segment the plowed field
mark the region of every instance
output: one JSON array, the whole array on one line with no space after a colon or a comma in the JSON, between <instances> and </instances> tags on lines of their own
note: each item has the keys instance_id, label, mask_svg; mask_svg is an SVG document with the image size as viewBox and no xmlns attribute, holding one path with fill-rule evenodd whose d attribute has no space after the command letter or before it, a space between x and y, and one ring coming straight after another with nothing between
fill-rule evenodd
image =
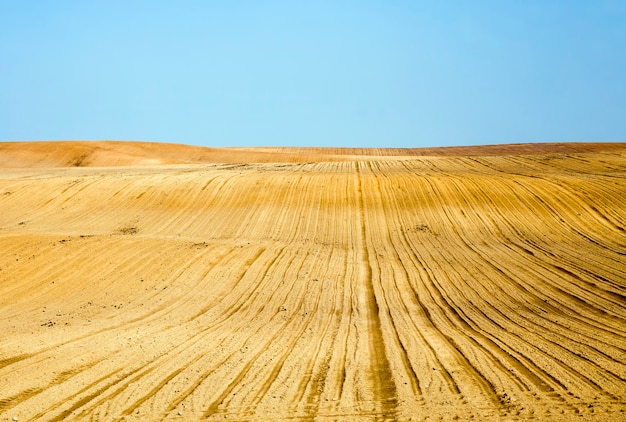
<instances>
[{"instance_id":1,"label":"plowed field","mask_svg":"<svg viewBox=\"0 0 626 422\"><path fill-rule=\"evenodd\" d=\"M438 151L396 150L210 149L113 143L93 144L61 144L46 151L46 143L0 146L0 401L0 420L163 420L305 420L570 419L626 420L626 145L559 145Z\"/></svg>"}]
</instances>

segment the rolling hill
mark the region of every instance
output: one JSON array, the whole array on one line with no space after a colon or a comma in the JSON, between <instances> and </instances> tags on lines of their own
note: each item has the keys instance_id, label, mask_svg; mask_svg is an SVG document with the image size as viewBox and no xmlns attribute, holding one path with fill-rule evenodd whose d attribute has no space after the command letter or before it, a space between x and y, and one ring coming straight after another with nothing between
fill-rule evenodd
<instances>
[{"instance_id":1,"label":"rolling hill","mask_svg":"<svg viewBox=\"0 0 626 422\"><path fill-rule=\"evenodd\" d=\"M475 419L626 420L626 144L528 144L420 149L265 148L207 148L133 141L0 143L0 405L0 420L172 420L374 420Z\"/></svg>"}]
</instances>

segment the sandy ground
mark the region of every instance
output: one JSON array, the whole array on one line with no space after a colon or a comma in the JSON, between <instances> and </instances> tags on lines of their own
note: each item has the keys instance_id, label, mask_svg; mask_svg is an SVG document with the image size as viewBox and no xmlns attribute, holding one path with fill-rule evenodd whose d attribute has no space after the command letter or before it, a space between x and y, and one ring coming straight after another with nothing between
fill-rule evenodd
<instances>
[{"instance_id":1,"label":"sandy ground","mask_svg":"<svg viewBox=\"0 0 626 422\"><path fill-rule=\"evenodd\" d=\"M577 144L521 145L434 150L248 149L214 149L158 144L107 142L40 143L0 143L0 420L270 420L626 420L626 144Z\"/></svg>"}]
</instances>

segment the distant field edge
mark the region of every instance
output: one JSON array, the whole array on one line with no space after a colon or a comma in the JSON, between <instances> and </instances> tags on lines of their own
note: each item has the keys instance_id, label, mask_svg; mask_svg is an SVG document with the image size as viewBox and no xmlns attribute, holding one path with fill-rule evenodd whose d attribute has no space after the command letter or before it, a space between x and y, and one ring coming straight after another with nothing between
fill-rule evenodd
<instances>
[{"instance_id":1,"label":"distant field edge","mask_svg":"<svg viewBox=\"0 0 626 422\"><path fill-rule=\"evenodd\" d=\"M353 148L331 147L234 147L216 148L167 143L149 142L102 140L104 141L34 141L0 142L0 168L57 167L87 167L142 166L170 164L239 163L271 163L275 162L288 163L342 161L385 159L405 159L413 157L439 156L443 157L460 156L567 154L620 152L626 152L626 142L561 142L500 144L473 146L455 146L412 148Z\"/></svg>"}]
</instances>

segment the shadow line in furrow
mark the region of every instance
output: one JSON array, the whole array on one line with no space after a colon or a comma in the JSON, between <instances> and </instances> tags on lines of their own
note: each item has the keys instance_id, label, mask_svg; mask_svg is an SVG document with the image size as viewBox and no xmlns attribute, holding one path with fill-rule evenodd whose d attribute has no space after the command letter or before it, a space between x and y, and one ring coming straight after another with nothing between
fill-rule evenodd
<instances>
[{"instance_id":1,"label":"shadow line in furrow","mask_svg":"<svg viewBox=\"0 0 626 422\"><path fill-rule=\"evenodd\" d=\"M590 242L604 251L609 251L616 254L625 255L620 250L610 247L608 240L615 240L614 236L607 238L599 237L596 239L591 238L591 233L585 233L579 228L573 224L567 222L557 214L561 222L561 226L573 234L580 237L585 240ZM576 265L576 261L555 254L529 241L535 247L553 258L568 265L575 266L577 271L587 275L590 279L601 279L603 282L617 288L617 285L604 277L594 273L581 265ZM603 294L609 297L603 297L603 300L611 301L615 304L623 303L624 296L613 291L602 288ZM517 181L515 183L531 195L536 200L550 208L555 214L557 211L545 202L540 194ZM575 195L573 199L578 200L581 206L586 207L590 207L593 211L599 212L590 202L592 199L569 193L570 196ZM595 282L591 282L570 272L569 275L577 279L588 287L601 288ZM505 223L522 238L524 237L517 231L516 226L510 219L504 218ZM601 310L605 307L601 305L595 307ZM612 259L617 264L619 264L619 260ZM543 194L543 196L548 196L549 192ZM568 204L562 204L563 207ZM614 303L616 299L618 303ZM558 183L557 186L562 186Z\"/></svg>"},{"instance_id":2,"label":"shadow line in furrow","mask_svg":"<svg viewBox=\"0 0 626 422\"><path fill-rule=\"evenodd\" d=\"M224 364L235 354L239 347L235 347L233 352L221 360L220 362L214 363L211 369L206 371L188 388L184 391L179 396L172 400L166 410L166 414L172 412L178 405L195 392L195 391L210 375L214 373L216 369ZM236 301L226 314L221 316L211 327L193 336L195 337L204 337L217 328L227 323L230 317L235 314L252 298L252 293L259 288L258 283L254 290L248 293L247 297L240 303L235 306ZM246 266L235 285L239 284L244 278L248 272L252 264L261 256L265 250L263 247L260 252L251 259ZM275 264L285 248L281 248L273 259L266 265L264 270L258 279L262 280L266 276L270 269ZM217 348L227 340L224 338L214 347ZM243 298L243 293L237 297L237 300ZM253 335L261 329L259 328Z\"/></svg>"},{"instance_id":3,"label":"shadow line in furrow","mask_svg":"<svg viewBox=\"0 0 626 422\"><path fill-rule=\"evenodd\" d=\"M315 364L318 362L319 356L322 352L322 345L326 336L334 319L329 317L322 331L317 337L314 348L315 351L306 366L305 372L306 376L301 379L297 388L298 394L293 400L298 403L302 403L307 390L310 386L309 394L304 402L306 406L310 409L309 414L316 415L318 406L315 403L321 394L321 390L325 382L325 378L323 374L318 371L314 373ZM327 366L330 350L326 350L326 356L322 359L322 364ZM329 261L334 252L332 251L328 254L328 258L324 268L329 268ZM317 313L320 303L316 303L315 309L309 312L313 315ZM334 297L339 289L333 289Z\"/></svg>"},{"instance_id":4,"label":"shadow line in furrow","mask_svg":"<svg viewBox=\"0 0 626 422\"><path fill-rule=\"evenodd\" d=\"M168 304L163 304L160 308L145 313L131 319L90 332L68 340L63 343L47 347L36 352L30 355L25 355L20 360L34 356L40 355L56 349L60 347L67 347L70 345L94 336L100 336L107 332L111 332L121 327L130 327L134 324L140 321L148 321L157 318L159 313L167 312ZM201 259L200 255L189 262L172 277L175 279L181 277L185 270ZM223 259L225 255L219 255L219 260Z\"/></svg>"},{"instance_id":5,"label":"shadow line in furrow","mask_svg":"<svg viewBox=\"0 0 626 422\"><path fill-rule=\"evenodd\" d=\"M195 382L186 389L180 395L170 402L169 406L165 409L165 415L170 413L177 408L177 406L194 393L195 390L211 375L215 372L215 369L223 365L233 356L234 352L218 362L211 362L215 366L210 370L205 372L197 378ZM224 337L220 342L216 344L214 348L218 348L222 346L226 340Z\"/></svg>"},{"instance_id":6,"label":"shadow line in furrow","mask_svg":"<svg viewBox=\"0 0 626 422\"><path fill-rule=\"evenodd\" d=\"M545 302L546 298L535 291L531 291L529 286L524 286L518 281L515 286L527 295L538 301L542 301L554 311L567 316L570 321L574 321L596 332L601 331L614 336L623 334L616 331L616 327L612 327L608 325L601 319L593 319L587 315L583 315L572 307L570 303L582 304L586 309L592 307L570 292L565 291L560 284L550 283L544 283L551 292L550 299L550 303ZM520 255L518 259L526 261L530 264L534 264L546 271L556 275L552 270L554 266L542 259L536 252L529 251L525 245L520 245L515 241L507 237L507 248ZM596 338L580 332L578 334L583 335L591 341L596 342L606 343ZM532 242L528 242L538 251L541 251L549 255L551 254ZM594 312L594 308L587 310L597 316L606 317L602 313ZM565 329L569 328L561 323L552 320L552 323ZM543 276L535 270L532 270L532 274L539 278ZM555 296L557 293L568 299L567 302ZM532 256L534 259L528 258L518 252L520 251L526 255ZM474 251L482 255L482 252ZM530 271L530 266L526 267ZM624 353L626 350L620 349ZM513 245L517 250L510 246Z\"/></svg>"},{"instance_id":7,"label":"shadow line in furrow","mask_svg":"<svg viewBox=\"0 0 626 422\"><path fill-rule=\"evenodd\" d=\"M566 222L561 213L551 204L548 201L552 192L545 192L545 190L538 186L533 186L533 189L519 182L514 182L526 191L540 203L558 223L560 227L564 228L569 232L579 236L584 239L604 249L610 250L618 254L623 255L623 251L615 249L607 240L615 241L614 237L613 239L600 238L597 234L587 233L583 233L571 224ZM589 203L589 199L583 204L591 209L593 205ZM555 185L549 181L542 179L544 182Z\"/></svg>"},{"instance_id":8,"label":"shadow line in furrow","mask_svg":"<svg viewBox=\"0 0 626 422\"><path fill-rule=\"evenodd\" d=\"M365 291L367 306L368 331L370 343L370 349L374 354L371 364L371 371L373 375L373 386L376 399L381 407L381 414L397 415L397 395L396 388L386 352L380 318L378 301L373 284L373 280L369 249L364 197L362 182L362 162L355 162L356 173L358 208L358 222L360 229L359 247L360 251L361 282Z\"/></svg>"},{"instance_id":9,"label":"shadow line in furrow","mask_svg":"<svg viewBox=\"0 0 626 422\"><path fill-rule=\"evenodd\" d=\"M296 312L292 312L290 320L284 324L273 334L269 340L264 343L263 347L260 347L258 352L253 356L250 359L217 399L212 402L204 413L204 418L207 418L218 412L218 407L222 404L226 397L228 397L235 387L240 384L244 377L248 374L255 363L267 350L272 343L289 327L289 323L295 319ZM262 389L267 389L277 374L275 367L268 381L262 387ZM257 331L250 336L248 340L260 332L263 327L260 327ZM298 309L300 308L305 296L300 298ZM236 349L226 360L230 358L233 354L237 353ZM259 312L264 309L265 305L259 309ZM286 354L282 361L286 360ZM269 267L265 272L266 274L269 270ZM274 315L277 315L281 312L279 311ZM313 316L311 315L309 319Z\"/></svg>"},{"instance_id":10,"label":"shadow line in furrow","mask_svg":"<svg viewBox=\"0 0 626 422\"><path fill-rule=\"evenodd\" d=\"M321 394L325 390L329 364L334 348L330 347L327 349L316 372L312 372L322 350L322 345L327 334L333 324L335 311L329 314L323 329L319 336L315 354L311 360L307 372L311 376L306 380L302 381L298 391L302 392L298 399L301 404L307 387L310 386L309 393L304 401L306 405L310 407L310 414L314 415L319 412L320 398ZM333 299L332 303L335 304L337 299L338 293L343 293L343 283L346 278L345 265L344 267L344 273L336 279L336 283L333 287ZM339 331L339 326L331 333L332 339L331 344L335 344ZM345 364L342 363L343 375L342 380L345 379ZM345 354L345 346L340 350ZM345 359L340 359L341 363L345 361ZM338 394L338 398L341 399L341 394Z\"/></svg>"},{"instance_id":11,"label":"shadow line in furrow","mask_svg":"<svg viewBox=\"0 0 626 422\"><path fill-rule=\"evenodd\" d=\"M253 412L258 404L265 395L278 376L288 358L292 353L295 346L301 339L301 337L304 332L313 318L318 306L321 293L321 288L317 295L314 308L310 311L305 319L302 323L302 326L296 333L292 334L292 339L285 349L285 353L280 358L263 384L255 396L251 401L248 410ZM291 320L293 320L302 308L302 304L304 300L304 296L303 296L297 308L293 313Z\"/></svg>"},{"instance_id":12,"label":"shadow line in furrow","mask_svg":"<svg viewBox=\"0 0 626 422\"><path fill-rule=\"evenodd\" d=\"M121 412L121 416L128 416L132 414L135 410L152 397L159 391L168 383L176 377L186 369L201 359L204 356L200 354L193 359L185 362L184 366L181 366L167 375L167 376L162 379L152 388L144 395L138 399L134 401L131 405Z\"/></svg>"},{"instance_id":13,"label":"shadow line in furrow","mask_svg":"<svg viewBox=\"0 0 626 422\"><path fill-rule=\"evenodd\" d=\"M348 342L351 337L351 333L354 328L352 308L349 304L350 299L355 297L353 286L352 277L348 277L348 260L347 251L344 251L344 259L343 272L342 276L337 278L333 303L337 303L337 299L339 299L339 310L335 312L338 315L343 315L334 331L332 344L334 347L330 348L325 356L320 370L314 379L319 384L318 391L312 391L309 396L309 401L313 401L321 396L322 392L327 392L333 390L332 397L336 397L340 402L343 397L344 387L346 380L346 362L348 350ZM328 371L332 362L337 362L334 366L342 369L342 375L340 379L336 379L334 385L328 384ZM317 411L319 414L320 401L317 402ZM349 288L346 284L344 280L350 280ZM346 290L350 291L350 295L346 295ZM346 315L343 314L344 309L348 311Z\"/></svg>"},{"instance_id":14,"label":"shadow line in furrow","mask_svg":"<svg viewBox=\"0 0 626 422\"><path fill-rule=\"evenodd\" d=\"M170 373L145 395L138 399L123 411L122 415L127 416L149 399L165 386L169 382L186 369L197 362L205 356L200 354L189 361L183 366ZM210 328L201 331L195 334L190 338L186 340L186 345L184 349L189 349L194 345L200 343L213 330L225 323L232 312L218 322L217 320ZM200 377L200 381L194 384L194 388L188 390L171 402L168 408L168 413L172 411L182 401L195 390L195 389L212 371L205 373L206 377ZM261 256L265 249L261 248L254 256L247 261L242 273L238 278L237 284L243 279L253 263ZM270 262L271 267L280 254ZM221 345L224 341L224 338L220 343Z\"/></svg>"},{"instance_id":15,"label":"shadow line in furrow","mask_svg":"<svg viewBox=\"0 0 626 422\"><path fill-rule=\"evenodd\" d=\"M93 399L98 398L97 402L92 405L87 409L83 409L79 414L81 414L89 410L93 410L102 404L117 396L130 385L158 368L154 361L150 361L128 373L122 378L109 383L95 392L80 400L68 410L65 411L55 419L55 421L65 419L70 413L93 400ZM104 393L109 389L121 383L123 384L113 391L105 395ZM158 359L161 360L165 360L165 356Z\"/></svg>"},{"instance_id":16,"label":"shadow line in furrow","mask_svg":"<svg viewBox=\"0 0 626 422\"><path fill-rule=\"evenodd\" d=\"M522 338L520 335L513 333L503 327L485 313L482 310L481 313L489 320L500 328L504 332L514 337L536 350L538 350L535 345ZM546 371L533 364L533 366L539 370L539 372L563 389L567 390L567 387ZM505 320L517 325L519 325L509 319L506 314L489 303L485 302L492 311L496 314L501 316ZM539 382L536 386L541 390L553 387L545 386L545 382L539 378L538 379L531 376L529 378ZM509 280L509 277L497 267L490 262L486 263ZM506 296L506 291L502 293ZM524 326L519 328L524 329ZM545 354L541 352L543 356ZM528 373L522 372L528 375ZM548 356L549 359L552 358Z\"/></svg>"},{"instance_id":17,"label":"shadow line in furrow","mask_svg":"<svg viewBox=\"0 0 626 422\"><path fill-rule=\"evenodd\" d=\"M255 355L251 357L251 358L237 375L228 385L222 394L209 405L204 413L203 417L207 418L218 412L218 408L231 393L237 385L239 385L243 379L248 373L258 359L264 354L271 343L286 329L287 325L285 324L273 335ZM229 359L235 352L233 352L225 361Z\"/></svg>"},{"instance_id":18,"label":"shadow line in furrow","mask_svg":"<svg viewBox=\"0 0 626 422\"><path fill-rule=\"evenodd\" d=\"M473 334L466 337L477 347L477 350L483 350L487 355L491 357L493 362L502 374L506 374L513 377L516 384L522 389L529 390L528 384L524 382L518 375L511 373L510 375L506 367L501 361L499 357L485 346L488 345L494 350L505 354L508 363L512 366L538 389L544 392L550 392L555 391L550 386L526 366L522 364L518 358L513 355L501 345L499 345L493 340L489 334L485 335L466 314L460 307L450 304L450 310L465 332ZM483 311L477 307L473 310L484 316L484 318L490 319ZM494 321L490 322L503 330L505 329ZM482 340L487 345L480 343L478 339Z\"/></svg>"},{"instance_id":19,"label":"shadow line in furrow","mask_svg":"<svg viewBox=\"0 0 626 422\"><path fill-rule=\"evenodd\" d=\"M617 334L607 326L598 322L597 325L592 325L584 319L575 317L576 312L566 305L560 302L558 307L551 304L544 305L555 311L562 312L564 308L570 310L571 314L568 317L570 321L575 321L580 324L591 327L596 330L601 330L613 335ZM555 293L559 293L579 304L587 309L591 307L587 302L583 301L577 296L571 294L558 287L551 287ZM559 334L567 339L567 340L590 348L596 352L614 360L605 353L588 343L579 341L565 334ZM550 267L561 270L568 275L578 280L579 276L553 264L545 263L540 267L550 271ZM514 284L526 294L538 301L542 300L540 296L518 283ZM581 332L576 332L579 336L583 336L591 342L597 342L612 347L596 338L592 338ZM542 318L550 323L565 329L570 329L558 322ZM524 247L519 245L511 239L507 238L510 244L525 251ZM482 252L474 250L482 260L486 260ZM543 324L533 323L533 325L543 327L547 329ZM514 248L507 246L513 252L517 252ZM550 300L555 300L553 295ZM466 243L467 247L472 247ZM523 255L521 259L526 259ZM531 261L536 263L536 259ZM502 276L506 276L502 271ZM599 315L604 315L600 311ZM561 347L557 343L557 348ZM504 292L505 296L508 293Z\"/></svg>"},{"instance_id":20,"label":"shadow line in furrow","mask_svg":"<svg viewBox=\"0 0 626 422\"><path fill-rule=\"evenodd\" d=\"M228 313L224 315L210 327L198 333L194 334L192 338L188 339L187 344L192 340L194 345L199 342L212 331L226 323L230 317L238 311L248 301L252 299L249 294L246 299L240 304L235 307L231 307ZM198 386L214 372L216 368L224 364L235 352L234 352L218 363L210 370L205 372L193 385L172 401L166 411L168 413L175 409L178 404L179 404L194 392ZM261 251L254 256L246 267L243 272L238 278L237 284L244 278L253 262L254 263L266 249L261 249ZM282 248L266 267L264 273L258 278L263 279L269 270L280 256L284 248ZM151 397L147 394L141 402L131 407L134 409ZM192 364L201 358L203 356L199 356L198 358L193 360ZM224 338L217 346L221 345L226 340ZM244 294L237 296L237 299L241 299ZM232 350L239 350L237 348Z\"/></svg>"},{"instance_id":21,"label":"shadow line in furrow","mask_svg":"<svg viewBox=\"0 0 626 422\"><path fill-rule=\"evenodd\" d=\"M79 182L75 184L71 183L69 187L63 190L62 194L66 192L69 188L80 183L82 185L74 192L68 195L63 202L60 203L57 208L61 208L63 205L67 204L76 197L82 192L95 183L99 182L99 180L89 180L82 176L82 183Z\"/></svg>"},{"instance_id":22,"label":"shadow line in furrow","mask_svg":"<svg viewBox=\"0 0 626 422\"><path fill-rule=\"evenodd\" d=\"M99 360L73 369L71 369L64 371L55 376L49 383L42 387L31 388L23 391L11 397L3 399L0 399L0 411L2 411L14 407L20 403L25 401L34 396L50 388L63 383L75 375L85 370L85 369L96 365L103 361L104 359Z\"/></svg>"},{"instance_id":23,"label":"shadow line in furrow","mask_svg":"<svg viewBox=\"0 0 626 422\"><path fill-rule=\"evenodd\" d=\"M127 380L119 387L114 391L102 397L94 404L89 408L93 409L105 402L116 396L129 386L130 384L158 368L157 361L166 359L167 354L154 361L149 362L126 375L121 379L116 380L108 384L94 393L82 399L69 409L63 412L56 420L61 420L70 415L72 412L96 398L103 395L106 391L115 385ZM145 401L150 398L151 394L144 396L133 405L126 409L131 411L140 405ZM155 392L184 369L183 367L168 376L166 379L155 391ZM196 339L194 344L201 341L196 338L210 330L204 330L186 342ZM200 359L203 356L198 356L192 363ZM128 378L140 371L142 371L130 379ZM88 409L84 409L81 413L85 413Z\"/></svg>"},{"instance_id":24,"label":"shadow line in furrow","mask_svg":"<svg viewBox=\"0 0 626 422\"><path fill-rule=\"evenodd\" d=\"M231 291L235 289L239 283L243 279L250 268L256 261L267 249L260 247L253 257L249 258L245 263L240 276L238 278L237 282L232 286ZM214 302L209 305L204 307L189 317L187 318L187 322L191 321L198 318L213 308L217 304Z\"/></svg>"},{"instance_id":25,"label":"shadow line in furrow","mask_svg":"<svg viewBox=\"0 0 626 422\"><path fill-rule=\"evenodd\" d=\"M453 336L436 323L430 312L425 304L418 300L417 302L424 313L431 328L437 331L441 337L442 343L446 345L456 358L457 363L463 367L469 376L471 375L475 383L484 394L488 398L493 402L497 402L495 387L489 379L476 367L471 362L463 352L463 350ZM449 324L449 328L458 331L452 319L447 313L449 312L454 315L453 308L448 302L441 291L441 287L436 285L434 281L434 275L429 272L426 265L422 262L422 266L428 279L428 283L424 283L424 289L431 302L440 308L440 317ZM452 389L458 394L462 394L459 385L440 360L442 373ZM463 337L467 337L471 341L475 341L467 333L463 333ZM414 289L415 296L419 299L419 293ZM440 300L435 299L436 295ZM433 353L436 353L433 347Z\"/></svg>"},{"instance_id":26,"label":"shadow line in furrow","mask_svg":"<svg viewBox=\"0 0 626 422\"><path fill-rule=\"evenodd\" d=\"M581 277L563 266L566 264L548 264L554 269L577 281L577 286L584 291L592 295L597 295L597 293L592 291L591 288L597 287L595 284L585 280ZM599 306L595 303L591 303L580 298L579 298L594 314L599 315L617 320L622 324L626 323L624 319L616 315L609 314L605 311L606 307ZM625 302L625 297L616 293L604 290L602 293L606 296L601 298L613 305L620 306L624 306ZM588 273L586 270L576 267L576 269L583 273ZM589 288L584 288L580 285L586 285Z\"/></svg>"},{"instance_id":27,"label":"shadow line in furrow","mask_svg":"<svg viewBox=\"0 0 626 422\"><path fill-rule=\"evenodd\" d=\"M35 355L31 354L20 354L22 355L17 355L9 358L5 358L0 360L0 369L2 369L13 364L31 357Z\"/></svg>"},{"instance_id":28,"label":"shadow line in furrow","mask_svg":"<svg viewBox=\"0 0 626 422\"><path fill-rule=\"evenodd\" d=\"M420 401L423 400L423 393L418 376L410 361L407 349L402 341L386 296L386 294L383 298L385 306L388 321L393 334L393 339L406 374L410 382L413 395L418 397ZM409 275L395 247L391 247L391 252L395 259L391 262L397 262L405 280L409 281ZM386 208L384 214L387 230L384 237L386 242L393 246L388 229L388 216L387 218ZM393 275L393 285L398 295L401 296L401 290L398 284L394 269L392 269ZM400 304L401 313L405 315L410 314L405 302L401 299L396 305ZM376 174L377 191L381 194L381 202L382 200L383 188L379 179L378 174ZM381 266L377 257L374 261L378 263L379 274L381 274ZM395 215L399 212L399 208L394 207ZM379 174L384 174L384 169L382 169ZM393 191L390 196L393 197Z\"/></svg>"},{"instance_id":29,"label":"shadow line in furrow","mask_svg":"<svg viewBox=\"0 0 626 422\"><path fill-rule=\"evenodd\" d=\"M53 418L49 419L49 422L55 422L67 419L73 412L97 397L120 380L115 380L115 381L108 383L94 392L80 399L69 408L63 411ZM62 402L58 403L33 417L34 420L41 418L50 414L53 410L77 397L103 381L114 376L123 370L123 368L121 368L104 376L84 387L71 397L67 398ZM141 369L140 367L126 376L129 376Z\"/></svg>"},{"instance_id":30,"label":"shadow line in furrow","mask_svg":"<svg viewBox=\"0 0 626 422\"><path fill-rule=\"evenodd\" d=\"M262 398L269 389L271 385L274 381L287 358L295 345L306 328L307 324L304 325L293 338L283 355L278 361L267 380L263 384L252 400L251 407L254 407ZM286 321L281 330L285 330L296 317L303 305L305 295L303 294L300 298L294 311L290 311L291 316L288 321ZM292 273L299 274L309 253L308 251L307 251L305 256L300 263L300 267ZM296 286L296 282L294 282L288 290L284 298L288 298ZM307 316L306 322L310 321L313 315L313 314ZM318 291L315 309L321 292ZM259 308L260 313L265 307L265 305ZM273 296L273 293L267 302L270 303Z\"/></svg>"},{"instance_id":31,"label":"shadow line in furrow","mask_svg":"<svg viewBox=\"0 0 626 422\"><path fill-rule=\"evenodd\" d=\"M420 323L434 332L429 335L425 333L420 337L426 344L440 367L442 376L446 381L452 393L461 395L460 387L436 352L436 344L443 345L453 354L455 362L463 367L466 373L473 380L485 397L497 404L497 399L494 386L488 378L476 367L469 360L452 336L440 324L436 323L428 308L427 299L438 311L439 319L447 322L448 329L460 332L446 311L452 309L436 280L436 276L423 259L414 244L408 240L405 233L401 231L407 251L411 252L415 267L422 274L420 287L414 286L409 275L405 271L405 276L414 295L414 304L422 311L424 318ZM476 341L463 332L461 338L467 338L471 341ZM424 295L424 299L420 299L420 289ZM399 255L395 250L396 258L401 262ZM417 332L421 332L424 328L420 329L415 326ZM450 366L451 360L446 363ZM426 179L427 184L431 182Z\"/></svg>"},{"instance_id":32,"label":"shadow line in furrow","mask_svg":"<svg viewBox=\"0 0 626 422\"><path fill-rule=\"evenodd\" d=\"M519 334L509 333L518 338L518 339L539 351L547 358L561 367L564 371L577 378L582 382L591 386L597 390L602 390L595 382L579 372L577 369L567 364L562 360L542 349L545 349L536 344L530 343L522 338ZM572 353L555 341L548 339L538 330L529 330L529 328L517 325L522 329L526 330L541 341L554 346L554 349L561 350L565 353ZM505 272L478 253L478 256L490 267L507 279L512 280ZM509 321L514 322L498 309L489 304L489 307ZM461 237L459 237L468 249L473 250L469 244ZM546 372L541 371L555 382L557 380ZM557 382L562 388L567 389L561 382ZM597 368L602 369L595 363L591 364ZM615 375L605 369L604 371L611 375ZM503 291L502 293L508 297L507 293ZM536 322L531 325L537 326Z\"/></svg>"},{"instance_id":33,"label":"shadow line in furrow","mask_svg":"<svg viewBox=\"0 0 626 422\"><path fill-rule=\"evenodd\" d=\"M407 305L407 301L411 303L422 311L423 316L427 319L432 328L436 329L433 325L428 311L420 301L418 292L410 282L411 277L392 240L388 230L385 239L392 247L387 251L393 254L394 259L390 261L399 263L399 265L393 268L393 285L400 298L399 302L404 315L411 315ZM410 381L413 393L423 400L423 390L419 379L411 363L406 349L400 337L392 315L392 309L387 305L387 312L391 327L395 336L395 342L399 349L401 358ZM448 371L438 359L435 350L427 340L424 335L418 327L414 318L409 318L410 324L414 329L414 333L425 348L431 352L431 359L437 364L443 377L453 393L460 394L458 387L450 375ZM392 199L388 203L392 205L392 209L391 218L395 216L399 217L402 213L402 209L395 200L393 185L389 190L385 189L388 196ZM400 279L404 280L413 293L413 295L402 295L396 274L397 267L402 273ZM376 177L379 192L383 193L383 189L377 173ZM388 220L386 202L383 207L384 211L385 219ZM378 174L385 175L384 168ZM406 238L402 249L406 249ZM407 236L401 232L403 237ZM420 318L423 324L423 318ZM390 226L389 222L386 227Z\"/></svg>"},{"instance_id":34,"label":"shadow line in furrow","mask_svg":"<svg viewBox=\"0 0 626 422\"><path fill-rule=\"evenodd\" d=\"M476 340L470 333L478 337L484 341L489 345L493 346L494 350L503 352L508 359L508 363L514 367L522 374L533 384L542 391L554 391L544 381L525 365L522 364L519 360L508 351L501 346L496 344L489 333L484 334L484 330L477 329L470 318L466 316L462 309L450 303L444 299L451 313L463 328L467 338L479 348L492 357L494 363L501 369L503 374L507 374L508 372L501 362L502 361ZM474 310L503 331L507 331L499 324L491 318L482 310L478 307L474 307ZM514 374L510 374L514 379L516 383L520 381L526 390L527 386L519 377ZM409 242L404 233L403 235L405 242ZM533 367L537 368L533 363Z\"/></svg>"},{"instance_id":35,"label":"shadow line in furrow","mask_svg":"<svg viewBox=\"0 0 626 422\"><path fill-rule=\"evenodd\" d=\"M578 271L584 274L594 282L584 281L587 285L599 288L604 292L619 300L623 301L626 296L613 290L625 290L625 287L606 277L610 274L615 279L623 278L624 274L623 271L618 271L623 261L607 254L602 255L602 259L612 262L612 266L608 268L603 268L604 272L604 276L596 273L590 269L588 265L576 265L577 260L574 258L579 258L579 250L575 250L565 249L566 255L560 253L556 255L552 252L541 247L534 241L530 239L524 234L524 230L519 230L518 225L503 215L502 221L514 232L522 243L520 244L515 240L504 234L503 232L499 233L507 242L506 246L513 244L518 247L522 251L531 257L539 257L535 252L540 251L546 255L558 260L562 262L566 262L570 265L575 266ZM600 248L604 251L617 252L606 248L589 238L577 228L573 228L576 234L589 241ZM595 284L598 279L608 286L612 287L613 291L602 285ZM590 261L584 263L586 264L594 262L596 266L601 264L598 260L593 260L589 257ZM536 250L532 251L531 245ZM571 255L573 251L577 255Z\"/></svg>"},{"instance_id":36,"label":"shadow line in furrow","mask_svg":"<svg viewBox=\"0 0 626 422\"><path fill-rule=\"evenodd\" d=\"M458 237L460 235L455 231L455 233ZM471 248L470 246L466 244L466 247ZM451 263L449 262L447 263L451 265Z\"/></svg>"}]
</instances>

